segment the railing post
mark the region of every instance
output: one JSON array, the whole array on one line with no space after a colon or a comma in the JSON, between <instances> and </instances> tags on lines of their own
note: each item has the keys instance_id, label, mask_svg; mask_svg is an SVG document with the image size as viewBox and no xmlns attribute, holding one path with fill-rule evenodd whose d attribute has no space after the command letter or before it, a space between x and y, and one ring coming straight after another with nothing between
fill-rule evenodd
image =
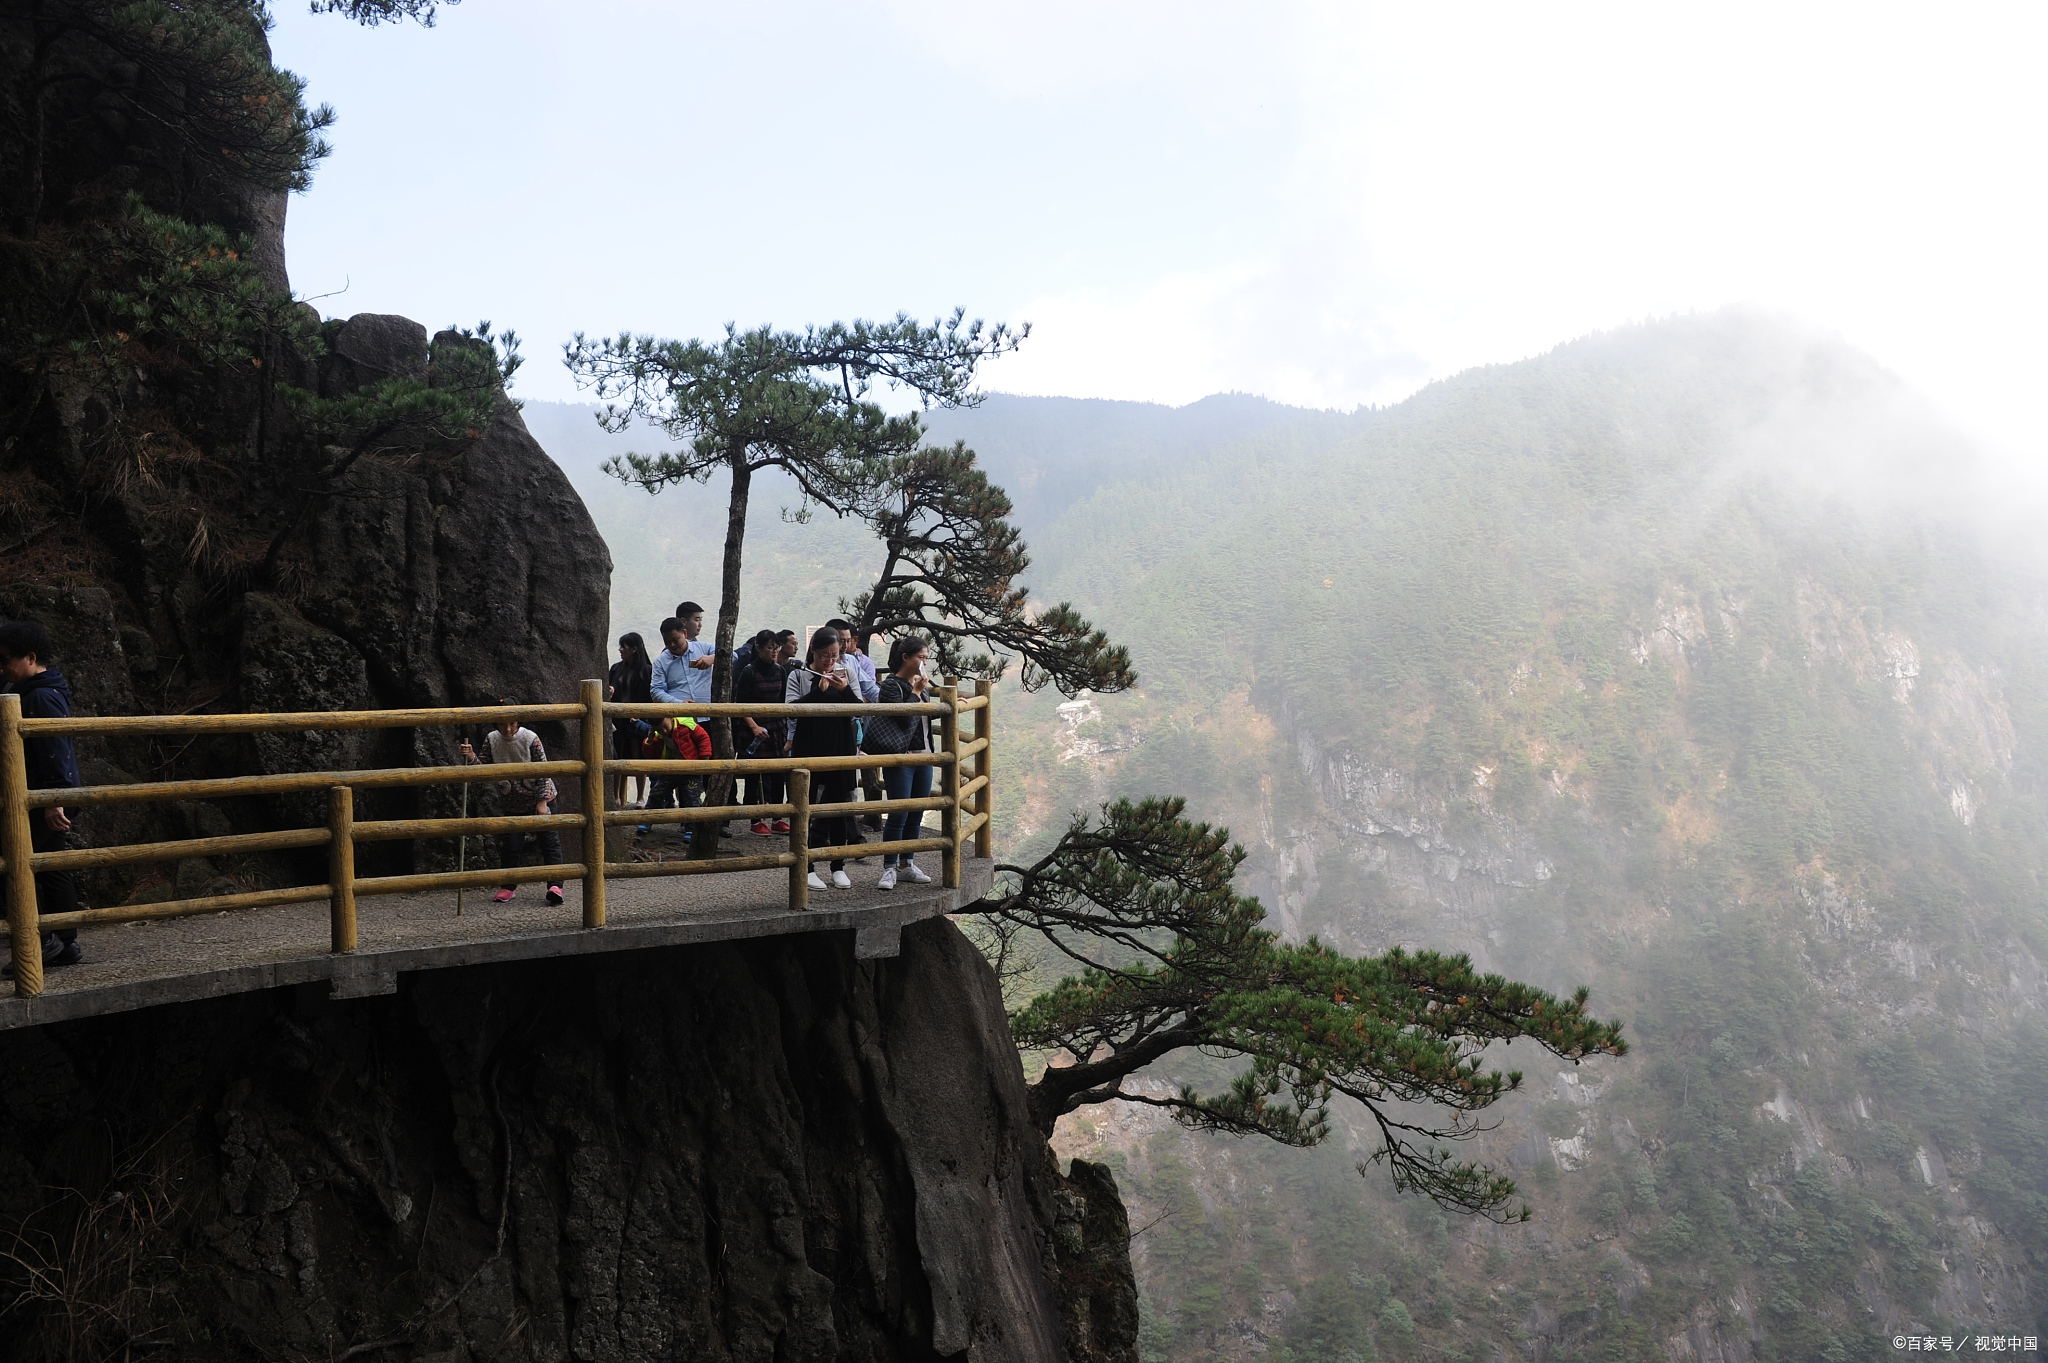
<instances>
[{"instance_id":1,"label":"railing post","mask_svg":"<svg viewBox=\"0 0 2048 1363\"><path fill-rule=\"evenodd\" d=\"M330 788L329 835L329 869L331 950L336 953L354 952L358 945L353 834L353 791L345 785Z\"/></svg>"},{"instance_id":2,"label":"railing post","mask_svg":"<svg viewBox=\"0 0 2048 1363\"><path fill-rule=\"evenodd\" d=\"M956 890L960 884L960 833L961 804L959 687L957 678L948 677L946 683L937 688L942 702L949 708L944 720L943 750L951 759L942 769L942 793L947 801L942 811L942 835L946 843L942 865L942 886Z\"/></svg>"},{"instance_id":3,"label":"railing post","mask_svg":"<svg viewBox=\"0 0 2048 1363\"><path fill-rule=\"evenodd\" d=\"M16 996L30 997L41 993L43 984L41 937L32 864L33 844L27 800L27 774L21 727L22 715L19 695L10 693L0 696L0 853L7 862L7 912L14 959Z\"/></svg>"},{"instance_id":4,"label":"railing post","mask_svg":"<svg viewBox=\"0 0 2048 1363\"><path fill-rule=\"evenodd\" d=\"M791 911L804 911L808 908L809 840L809 808L810 772L803 768L790 771L788 793L793 809L791 820L790 851L795 859L790 869L789 903Z\"/></svg>"},{"instance_id":5,"label":"railing post","mask_svg":"<svg viewBox=\"0 0 2048 1363\"><path fill-rule=\"evenodd\" d=\"M582 785L584 877L582 883L583 925L587 929L603 928L606 921L606 832L604 820L608 783L604 772L606 728L603 710L605 682L586 678L580 686L584 715L580 723L580 744L584 768Z\"/></svg>"},{"instance_id":6,"label":"railing post","mask_svg":"<svg viewBox=\"0 0 2048 1363\"><path fill-rule=\"evenodd\" d=\"M985 704L976 712L976 737L986 742L978 755L976 775L984 779L976 798L976 813L983 819L975 834L975 857L985 860L992 859L993 731L992 702L995 680L986 678L979 681L978 692Z\"/></svg>"}]
</instances>

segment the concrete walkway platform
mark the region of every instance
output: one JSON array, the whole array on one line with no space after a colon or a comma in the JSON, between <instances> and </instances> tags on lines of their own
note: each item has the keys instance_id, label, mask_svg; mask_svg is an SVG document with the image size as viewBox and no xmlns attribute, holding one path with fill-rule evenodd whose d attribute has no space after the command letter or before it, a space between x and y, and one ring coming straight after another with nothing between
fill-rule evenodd
<instances>
[{"instance_id":1,"label":"concrete walkway platform","mask_svg":"<svg viewBox=\"0 0 2048 1363\"><path fill-rule=\"evenodd\" d=\"M325 983L335 999L395 992L400 973L461 966L799 933L852 930L859 958L894 956L903 925L954 911L986 895L993 880L993 862L963 857L961 889L903 885L890 892L873 888L880 869L873 862L850 867L855 889L812 891L808 911L789 911L787 870L608 880L606 928L583 929L579 882L566 884L567 902L550 908L539 885L522 886L513 902L493 904L488 890L468 890L459 917L453 890L359 899L359 950L346 956L330 953L328 906L317 903L80 930L86 958L77 965L47 972L44 993L31 999L0 994L0 1030L285 986Z\"/></svg>"}]
</instances>

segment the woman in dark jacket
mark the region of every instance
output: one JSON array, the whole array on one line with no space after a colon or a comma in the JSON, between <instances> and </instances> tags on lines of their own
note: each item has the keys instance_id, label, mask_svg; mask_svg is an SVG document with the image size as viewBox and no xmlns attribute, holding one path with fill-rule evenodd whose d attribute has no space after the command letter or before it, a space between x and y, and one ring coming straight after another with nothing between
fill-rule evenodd
<instances>
[{"instance_id":1,"label":"woman in dark jacket","mask_svg":"<svg viewBox=\"0 0 2048 1363\"><path fill-rule=\"evenodd\" d=\"M916 704L931 700L925 666L929 651L927 641L915 635L897 639L890 648L888 673L880 683L879 694L882 703ZM865 749L871 753L909 754L931 751L929 720L922 716L882 716L868 722ZM887 800L925 799L931 794L933 767L924 765L885 766L883 774ZM885 853L878 889L895 889L899 875L915 884L928 884L930 877L916 865L913 853ZM923 812L915 810L891 812L885 820L882 837L884 843L922 838Z\"/></svg>"},{"instance_id":2,"label":"woman in dark jacket","mask_svg":"<svg viewBox=\"0 0 2048 1363\"><path fill-rule=\"evenodd\" d=\"M781 662L781 641L774 631L765 629L754 636L746 663L736 672L733 693L735 702L754 704L779 704L784 702L787 673ZM744 758L776 758L782 756L783 721L743 717L734 724L734 739L738 755ZM738 802L772 806L786 801L786 775L778 770L744 776L748 798L738 798ZM752 831L758 835L790 832L789 820L780 818L772 824L763 817L752 821Z\"/></svg>"},{"instance_id":3,"label":"woman in dark jacket","mask_svg":"<svg viewBox=\"0 0 2048 1363\"><path fill-rule=\"evenodd\" d=\"M641 636L635 631L620 636L619 643L620 660L610 668L607 700L618 703L651 703L652 664ZM640 758L640 734L644 726L643 722L629 719L615 719L613 727L613 756L621 761ZM632 778L621 773L615 777L613 795L615 803L622 807L628 805L627 794ZM638 805L645 807L644 791Z\"/></svg>"},{"instance_id":4,"label":"woman in dark jacket","mask_svg":"<svg viewBox=\"0 0 2048 1363\"><path fill-rule=\"evenodd\" d=\"M858 700L849 669L840 656L839 632L823 627L813 635L805 664L791 671L785 687L785 701L803 704L851 704ZM802 718L792 722L786 749L794 757L850 757L856 754L855 724L851 715L844 718ZM851 803L857 778L855 769L814 771L810 791L811 806ZM808 841L811 847L858 845L860 838L854 818L845 815L813 816ZM841 857L831 861L831 884L838 889L852 888ZM826 884L813 869L809 875L810 888L825 889Z\"/></svg>"}]
</instances>

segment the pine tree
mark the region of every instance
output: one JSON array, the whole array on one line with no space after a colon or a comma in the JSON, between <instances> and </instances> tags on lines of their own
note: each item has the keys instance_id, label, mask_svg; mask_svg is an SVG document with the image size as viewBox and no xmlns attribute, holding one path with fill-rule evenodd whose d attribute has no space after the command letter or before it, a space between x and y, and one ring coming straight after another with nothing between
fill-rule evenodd
<instances>
[{"instance_id":1,"label":"pine tree","mask_svg":"<svg viewBox=\"0 0 2048 1363\"><path fill-rule=\"evenodd\" d=\"M1187 820L1180 798L1105 805L1098 820L1078 816L1048 852L1027 864L1000 864L998 888L973 908L1013 929L1037 933L1081 969L1011 1015L1017 1044L1056 1057L1030 1089L1030 1118L1048 1137L1059 1116L1090 1104L1119 1101L1162 1107L1182 1126L1311 1146L1328 1137L1331 1100L1349 1097L1369 1112L1382 1138L1369 1163L1386 1165L1398 1190L1419 1192L1449 1208L1505 1220L1516 1190L1511 1179L1455 1155L1453 1147L1487 1129L1477 1115L1521 1084L1521 1072L1491 1069L1480 1054L1494 1042L1527 1039L1568 1060L1627 1052L1620 1024L1590 1017L1583 988L1567 999L1475 969L1467 956L1397 949L1350 958L1314 940L1288 945L1263 925L1264 909L1233 887L1244 853L1222 829ZM1170 1054L1190 1047L1247 1062L1225 1092L1160 1095L1127 1088L1126 1080Z\"/></svg>"},{"instance_id":2,"label":"pine tree","mask_svg":"<svg viewBox=\"0 0 2048 1363\"><path fill-rule=\"evenodd\" d=\"M1033 691L1049 682L1069 696L1083 690L1113 692L1128 689L1137 681L1125 647L1112 644L1067 602L1033 610L1027 589L1016 581L1031 562L1020 532L1008 520L1013 506L1004 490L990 481L964 443L949 449L924 448L890 460L880 492L864 513L885 547L884 563L872 588L841 606L864 645L871 634L921 633L932 639L939 666L954 674L999 677L1011 656L1021 659L1023 687ZM968 648L993 649L995 657Z\"/></svg>"}]
</instances>

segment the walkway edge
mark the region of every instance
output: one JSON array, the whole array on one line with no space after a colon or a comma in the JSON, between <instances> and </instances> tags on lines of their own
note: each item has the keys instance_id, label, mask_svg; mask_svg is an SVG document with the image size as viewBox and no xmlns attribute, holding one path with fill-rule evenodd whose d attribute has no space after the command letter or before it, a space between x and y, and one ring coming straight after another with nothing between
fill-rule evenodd
<instances>
[{"instance_id":1,"label":"walkway edge","mask_svg":"<svg viewBox=\"0 0 2048 1363\"><path fill-rule=\"evenodd\" d=\"M486 964L575 956L819 932L853 931L858 959L897 955L904 925L953 912L987 894L994 878L991 861L965 860L959 889L899 887L889 905L833 910L826 903L806 911L612 926L594 930L576 926L433 945L380 949L370 946L348 954L317 953L272 963L221 968L23 997L0 997L0 1031L276 988L328 982L330 998L343 999L394 993L400 974Z\"/></svg>"}]
</instances>

